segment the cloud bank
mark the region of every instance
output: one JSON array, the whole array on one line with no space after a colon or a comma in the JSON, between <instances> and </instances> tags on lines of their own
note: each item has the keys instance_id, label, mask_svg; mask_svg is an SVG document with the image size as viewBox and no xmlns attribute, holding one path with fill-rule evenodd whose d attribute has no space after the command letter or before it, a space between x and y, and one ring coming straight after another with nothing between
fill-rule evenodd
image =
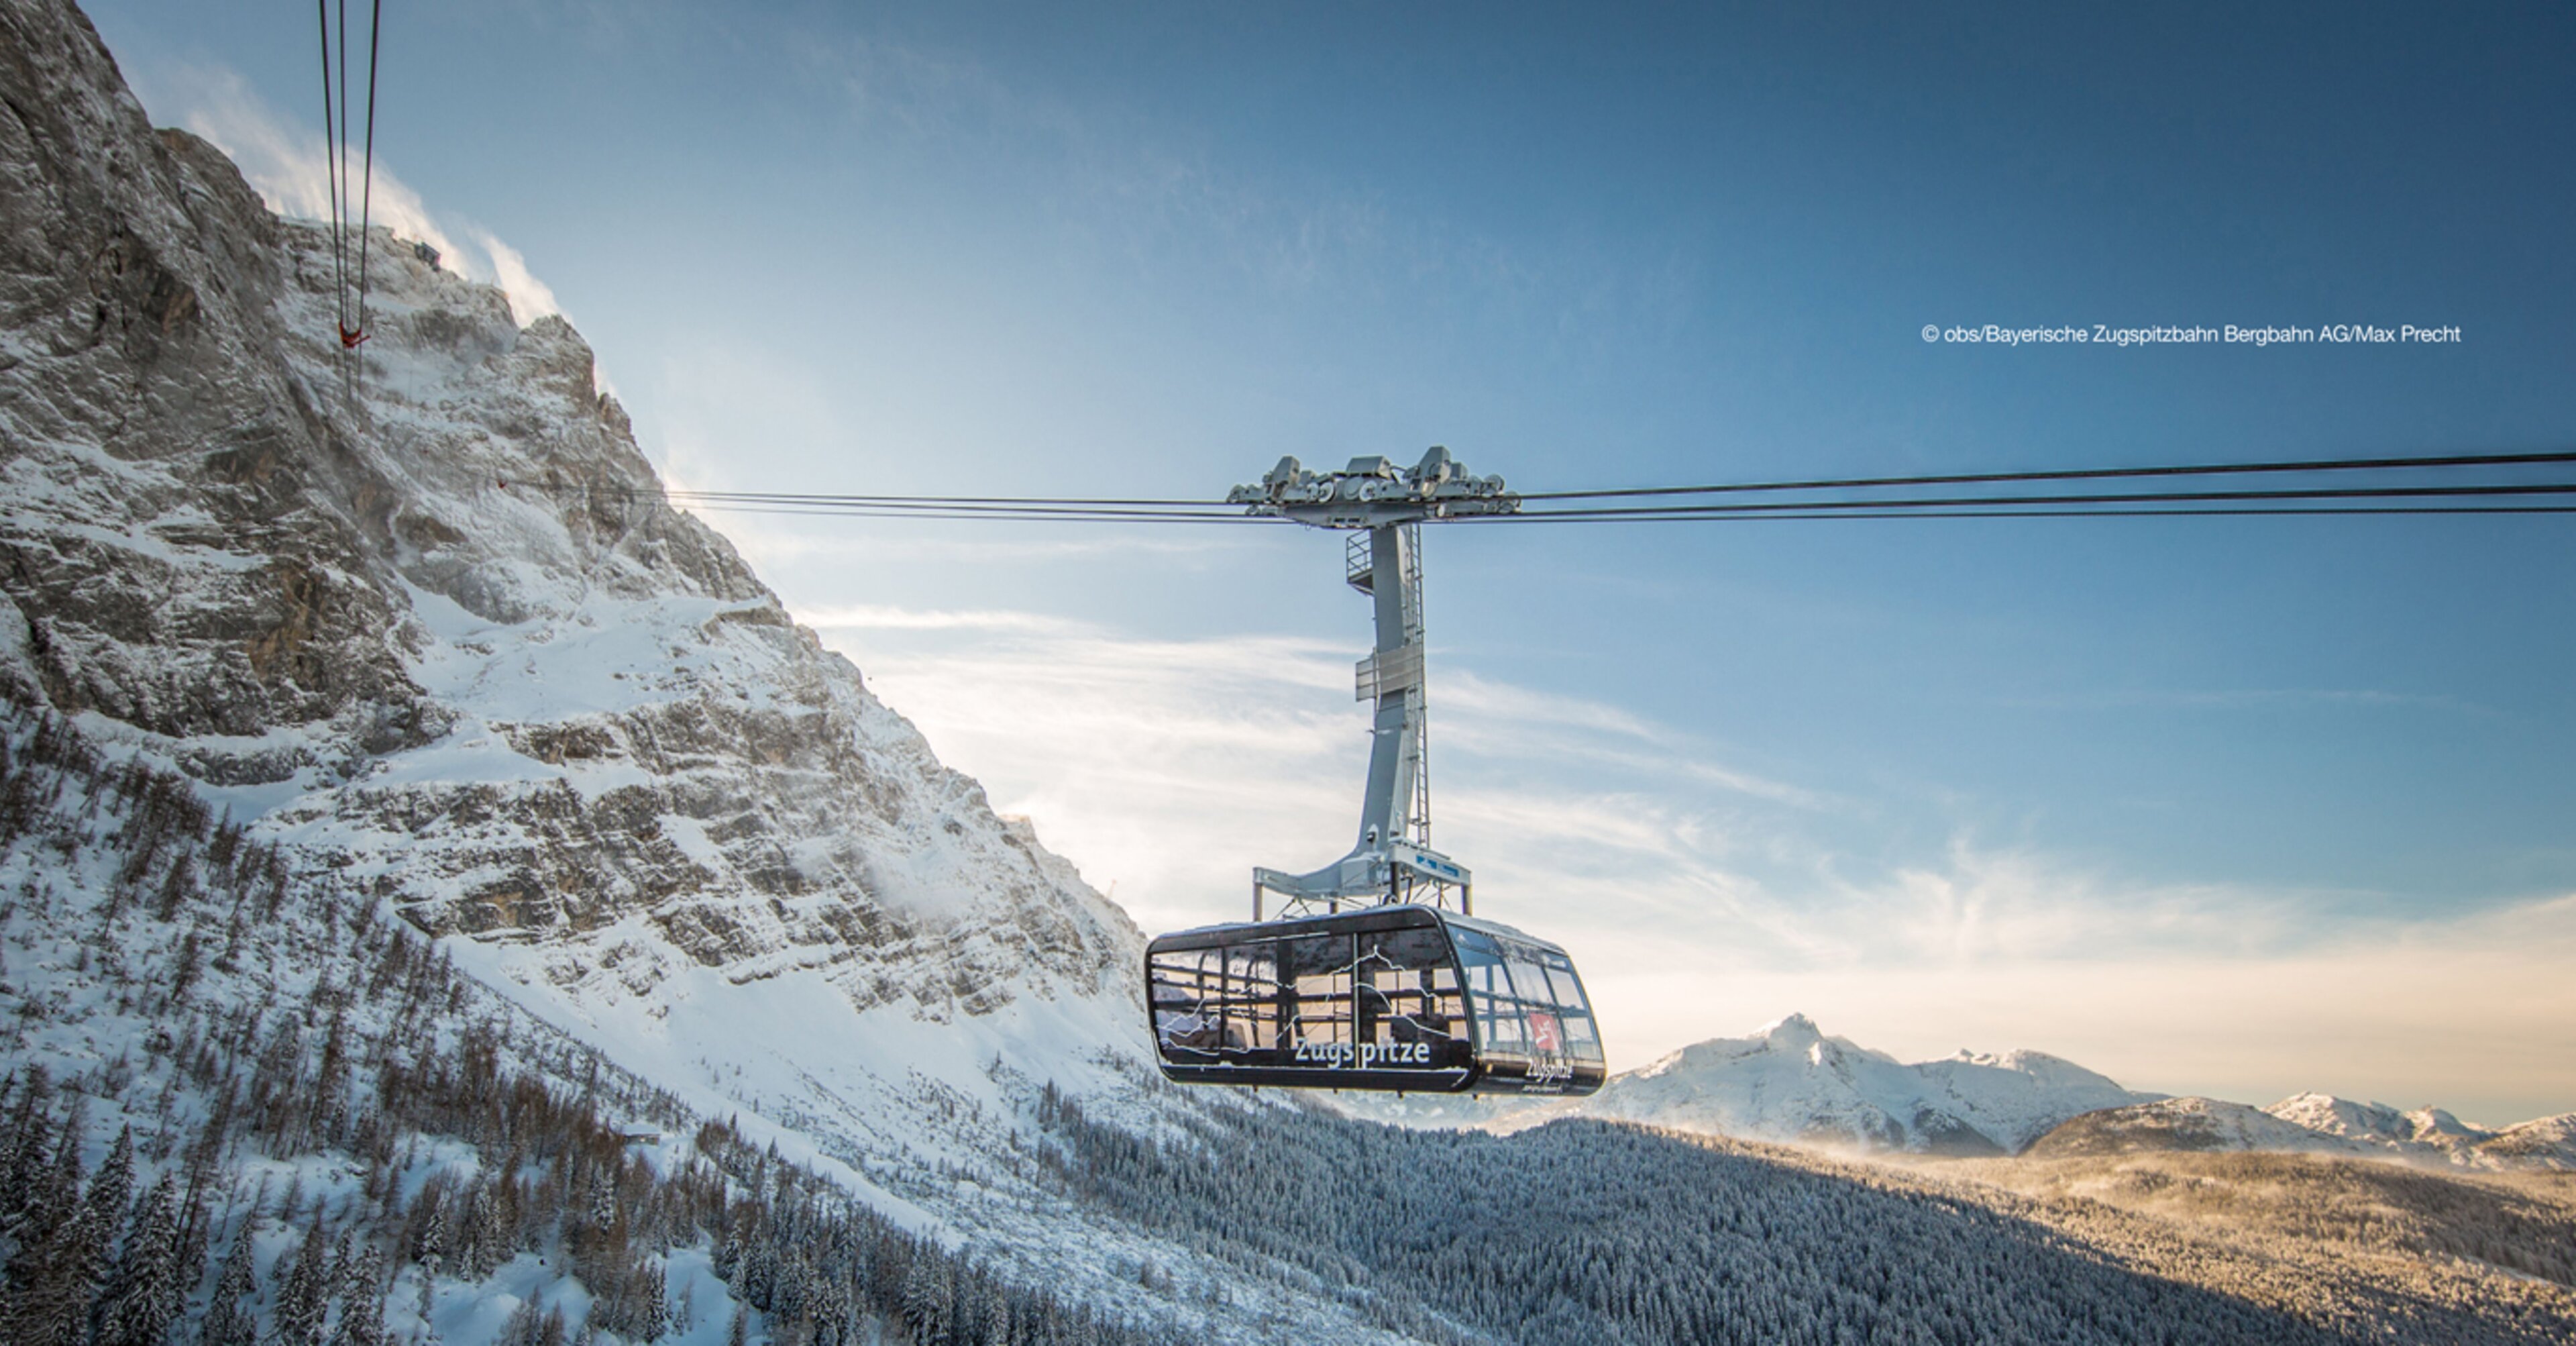
<instances>
[{"instance_id":1,"label":"cloud bank","mask_svg":"<svg viewBox=\"0 0 2576 1346\"><path fill-rule=\"evenodd\" d=\"M1621 1068L1800 1010L1839 1033L1912 1059L2025 1046L2067 1056L2146 1090L2215 1093L2260 1104L2309 1087L2415 1105L2430 1100L2500 1122L2576 1107L2575 895L2552 895L2447 919L2374 915L2367 894L2155 883L2102 872L2027 845L1992 846L1962 832L1937 852L1892 863L1843 855L1821 838L1854 801L1736 769L1690 737L1611 706L1500 683L1442 664L1431 677L1434 841L1476 869L1479 912L1561 939L1582 961ZM861 608L800 613L1006 811L1020 813L1152 931L1246 916L1251 864L1310 869L1344 853L1354 834L1367 728L1350 694L1352 648L1292 639L1143 640L1032 613Z\"/></svg>"}]
</instances>

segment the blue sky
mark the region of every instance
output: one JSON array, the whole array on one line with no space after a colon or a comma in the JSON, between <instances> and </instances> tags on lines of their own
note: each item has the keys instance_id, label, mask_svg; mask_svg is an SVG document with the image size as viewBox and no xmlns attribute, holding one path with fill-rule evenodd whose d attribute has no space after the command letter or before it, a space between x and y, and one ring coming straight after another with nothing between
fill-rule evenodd
<instances>
[{"instance_id":1,"label":"blue sky","mask_svg":"<svg viewBox=\"0 0 2576 1346\"><path fill-rule=\"evenodd\" d=\"M379 159L465 265L575 319L658 463L693 486L956 493L1216 494L1291 452L1314 464L1439 444L1527 489L1843 474L2567 447L2575 427L2576 18L2561 7L2030 7L1963 16L1898 5L1749 13L1670 7L467 4L388 6ZM2404 519L1730 524L1441 530L1429 540L1436 837L1479 870L1481 907L1564 940L1585 964L1625 1064L1792 1011L1906 1056L2032 1045L2152 1088L2265 1100L2307 1087L2517 1118L2576 1104L2576 655L2576 535L2565 521ZM1345 848L1366 744L1346 684L1366 623L1321 535L712 518L888 699L1152 928L1234 915L1250 864L1309 869ZM289 206L319 117L309 12L98 2L90 10L157 118L207 131ZM1923 342L1924 324L2457 324L2459 345L2002 349Z\"/></svg>"}]
</instances>

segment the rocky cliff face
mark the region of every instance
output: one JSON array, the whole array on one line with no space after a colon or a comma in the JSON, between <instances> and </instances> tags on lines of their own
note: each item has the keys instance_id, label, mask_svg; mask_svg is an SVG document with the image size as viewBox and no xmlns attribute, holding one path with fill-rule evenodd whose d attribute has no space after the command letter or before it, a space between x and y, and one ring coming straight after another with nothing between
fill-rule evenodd
<instances>
[{"instance_id":1,"label":"rocky cliff face","mask_svg":"<svg viewBox=\"0 0 2576 1346\"><path fill-rule=\"evenodd\" d=\"M380 230L370 247L375 337L352 355L335 340L327 237L271 214L220 152L184 132L152 131L87 22L65 4L0 0L0 651L0 684L185 771L316 871L387 902L419 927L492 946L505 973L584 1013L616 1003L667 1012L673 978L711 973L738 985L797 971L818 975L852 1007L943 1021L1061 997L1124 1009L1136 931L1025 830L994 816L976 784L939 765L915 730L866 692L857 670L795 625L723 538L669 505L579 335L558 318L518 327L500 293L441 271Z\"/></svg>"}]
</instances>

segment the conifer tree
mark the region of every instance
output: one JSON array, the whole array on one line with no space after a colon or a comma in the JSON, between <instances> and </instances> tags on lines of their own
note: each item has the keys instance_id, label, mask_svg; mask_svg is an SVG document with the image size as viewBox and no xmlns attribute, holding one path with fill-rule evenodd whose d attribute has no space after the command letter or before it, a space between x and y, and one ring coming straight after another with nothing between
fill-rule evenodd
<instances>
[{"instance_id":1,"label":"conifer tree","mask_svg":"<svg viewBox=\"0 0 2576 1346\"><path fill-rule=\"evenodd\" d=\"M329 1251L318 1213L290 1259L282 1259L274 1275L277 1283L270 1340L273 1346L322 1346L328 1291L325 1263Z\"/></svg>"},{"instance_id":2,"label":"conifer tree","mask_svg":"<svg viewBox=\"0 0 2576 1346\"><path fill-rule=\"evenodd\" d=\"M173 1180L165 1175L150 1189L135 1211L118 1264L100 1301L97 1346L160 1346L184 1305L179 1262L182 1243Z\"/></svg>"},{"instance_id":3,"label":"conifer tree","mask_svg":"<svg viewBox=\"0 0 2576 1346\"><path fill-rule=\"evenodd\" d=\"M445 1263L452 1236L448 1221L448 1204L440 1182L434 1181L424 1188L415 1208L423 1211L414 1250L414 1259L422 1267L425 1287L437 1277ZM424 1303L428 1294L424 1288Z\"/></svg>"},{"instance_id":4,"label":"conifer tree","mask_svg":"<svg viewBox=\"0 0 2576 1346\"><path fill-rule=\"evenodd\" d=\"M467 1217L455 1230L457 1245L453 1259L458 1273L465 1280L479 1282L489 1277L504 1258L496 1228L497 1210L489 1182L477 1179L467 1203Z\"/></svg>"},{"instance_id":5,"label":"conifer tree","mask_svg":"<svg viewBox=\"0 0 2576 1346\"><path fill-rule=\"evenodd\" d=\"M48 1114L52 1093L49 1075L42 1063L29 1066L10 1119L4 1160L0 1160L0 1233L19 1228L43 1185L51 1152L51 1120Z\"/></svg>"},{"instance_id":6,"label":"conifer tree","mask_svg":"<svg viewBox=\"0 0 2576 1346\"><path fill-rule=\"evenodd\" d=\"M946 1340L951 1316L951 1294L946 1273L925 1250L924 1255L916 1256L903 1284L902 1305L905 1320L915 1343L924 1346Z\"/></svg>"},{"instance_id":7,"label":"conifer tree","mask_svg":"<svg viewBox=\"0 0 2576 1346\"><path fill-rule=\"evenodd\" d=\"M493 1346L535 1346L538 1335L538 1314L534 1301L522 1301L505 1320L493 1340Z\"/></svg>"},{"instance_id":8,"label":"conifer tree","mask_svg":"<svg viewBox=\"0 0 2576 1346\"><path fill-rule=\"evenodd\" d=\"M94 1277L113 1225L100 1223L92 1202L83 1199L79 1145L82 1131L80 1101L78 1097L58 1136L54 1160L43 1175L19 1230L19 1247L9 1263L0 1322L13 1346L75 1346L86 1334L95 1291ZM103 1199L113 1188L105 1171L89 1190ZM131 1144L124 1149L127 1182L130 1187Z\"/></svg>"},{"instance_id":9,"label":"conifer tree","mask_svg":"<svg viewBox=\"0 0 2576 1346\"><path fill-rule=\"evenodd\" d=\"M126 1220L133 1196L134 1152L132 1129L129 1125L122 1128L108 1158L92 1182L84 1199L84 1214L101 1233L102 1243L110 1232L119 1229Z\"/></svg>"},{"instance_id":10,"label":"conifer tree","mask_svg":"<svg viewBox=\"0 0 2576 1346\"><path fill-rule=\"evenodd\" d=\"M333 1346L384 1346L388 1339L383 1318L384 1264L382 1250L371 1238L347 1262L338 1283L342 1308Z\"/></svg>"},{"instance_id":11,"label":"conifer tree","mask_svg":"<svg viewBox=\"0 0 2576 1346\"><path fill-rule=\"evenodd\" d=\"M254 1217L244 1218L221 1270L201 1329L200 1346L257 1346L256 1316L242 1301L256 1289Z\"/></svg>"},{"instance_id":12,"label":"conifer tree","mask_svg":"<svg viewBox=\"0 0 2576 1346\"><path fill-rule=\"evenodd\" d=\"M997 1282L986 1282L986 1305L982 1314L983 1323L982 1346L1017 1346L1017 1339L1014 1335L1011 1308L1008 1296Z\"/></svg>"}]
</instances>

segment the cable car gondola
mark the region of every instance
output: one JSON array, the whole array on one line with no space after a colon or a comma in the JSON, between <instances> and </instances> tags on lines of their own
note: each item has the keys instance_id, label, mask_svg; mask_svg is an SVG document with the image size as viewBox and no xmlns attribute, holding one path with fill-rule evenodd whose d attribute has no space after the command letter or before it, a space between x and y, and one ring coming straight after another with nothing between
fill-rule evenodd
<instances>
[{"instance_id":1,"label":"cable car gondola","mask_svg":"<svg viewBox=\"0 0 2576 1346\"><path fill-rule=\"evenodd\" d=\"M1606 1073L1601 1041L1575 967L1561 948L1503 925L1409 902L1371 906L1336 914L1208 927L1165 935L1150 944L1147 965L1156 1045L1165 1076L1182 1082L1434 1092L1588 1094L1599 1088Z\"/></svg>"},{"instance_id":2,"label":"cable car gondola","mask_svg":"<svg viewBox=\"0 0 2576 1346\"><path fill-rule=\"evenodd\" d=\"M1253 921L1176 932L1153 940L1145 954L1150 1023L1162 1073L1176 1082L1403 1091L1586 1095L1606 1077L1601 1036L1573 963L1561 947L1472 915L1472 877L1466 867L1429 846L1419 523L1426 519L1508 514L1519 507L1499 478L1473 476L1436 447L1412 470L1366 456L1339 472L1313 473L1286 457L1256 485L1237 488L1228 499L1263 515L1354 532L1346 553L1348 583L1375 603L1376 646L1357 666L1356 698L1375 705L1373 741L1358 844L1341 861L1307 874L1254 869ZM1265 904L1275 895L1283 909L1265 920Z\"/></svg>"}]
</instances>

